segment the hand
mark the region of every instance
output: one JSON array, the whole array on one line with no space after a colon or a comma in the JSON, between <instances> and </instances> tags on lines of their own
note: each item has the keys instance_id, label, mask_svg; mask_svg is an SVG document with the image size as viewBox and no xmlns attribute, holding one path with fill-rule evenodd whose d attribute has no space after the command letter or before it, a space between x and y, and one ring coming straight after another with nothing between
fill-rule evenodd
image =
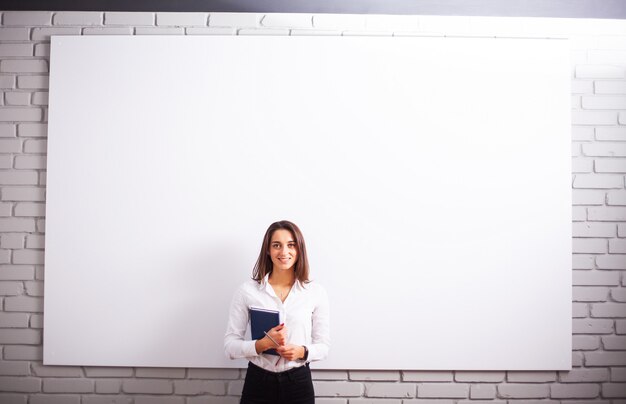
<instances>
[{"instance_id":1,"label":"hand","mask_svg":"<svg viewBox=\"0 0 626 404\"><path fill-rule=\"evenodd\" d=\"M286 359L291 361L300 359L304 357L305 352L304 347L299 345L287 344L276 349L280 356Z\"/></svg>"},{"instance_id":2,"label":"hand","mask_svg":"<svg viewBox=\"0 0 626 404\"><path fill-rule=\"evenodd\" d=\"M287 337L287 329L284 323L269 330L267 333L273 340L281 346L285 345ZM270 347L276 347L274 343L267 336L263 338L268 340Z\"/></svg>"}]
</instances>

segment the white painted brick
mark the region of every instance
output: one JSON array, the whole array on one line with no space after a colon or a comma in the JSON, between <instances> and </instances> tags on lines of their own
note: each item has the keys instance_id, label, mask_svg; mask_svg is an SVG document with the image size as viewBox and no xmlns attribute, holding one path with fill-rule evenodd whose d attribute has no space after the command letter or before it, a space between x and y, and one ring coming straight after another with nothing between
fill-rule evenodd
<instances>
[{"instance_id":1,"label":"white painted brick","mask_svg":"<svg viewBox=\"0 0 626 404\"><path fill-rule=\"evenodd\" d=\"M45 246L45 237L42 235L27 235L26 240L26 248L39 248L43 249Z\"/></svg>"},{"instance_id":2,"label":"white painted brick","mask_svg":"<svg viewBox=\"0 0 626 404\"><path fill-rule=\"evenodd\" d=\"M2 194L2 200L7 201L45 201L45 188L25 187L3 187ZM4 228L5 222L4 224L0 218L0 228ZM34 231L34 229L29 230L18 230L21 231ZM4 231L10 231L9 229ZM21 220L26 220L24 219L18 219Z\"/></svg>"},{"instance_id":3,"label":"white painted brick","mask_svg":"<svg viewBox=\"0 0 626 404\"><path fill-rule=\"evenodd\" d=\"M98 25L102 25L103 21L103 13L99 12L56 12L53 18L53 25L76 25L83 26Z\"/></svg>"},{"instance_id":4,"label":"white painted brick","mask_svg":"<svg viewBox=\"0 0 626 404\"><path fill-rule=\"evenodd\" d=\"M227 380L238 379L240 375L239 369L209 369L189 368L187 378L190 379L214 379ZM313 374L318 371L312 371Z\"/></svg>"},{"instance_id":5,"label":"white painted brick","mask_svg":"<svg viewBox=\"0 0 626 404\"><path fill-rule=\"evenodd\" d=\"M613 350L626 351L626 336L605 336L601 339L605 350ZM621 314L624 316L624 313Z\"/></svg>"},{"instance_id":6,"label":"white painted brick","mask_svg":"<svg viewBox=\"0 0 626 404\"><path fill-rule=\"evenodd\" d=\"M184 29L177 27L139 27L135 29L135 34L138 35L184 35Z\"/></svg>"},{"instance_id":7,"label":"white painted brick","mask_svg":"<svg viewBox=\"0 0 626 404\"><path fill-rule=\"evenodd\" d=\"M132 377L133 373L133 368L101 367L84 366L85 374L88 378L117 377Z\"/></svg>"},{"instance_id":8,"label":"white painted brick","mask_svg":"<svg viewBox=\"0 0 626 404\"><path fill-rule=\"evenodd\" d=\"M419 31L419 17L416 15L377 15L369 14L365 16L365 25L368 30L379 31L401 32L404 31Z\"/></svg>"},{"instance_id":9,"label":"white painted brick","mask_svg":"<svg viewBox=\"0 0 626 404\"><path fill-rule=\"evenodd\" d=\"M312 370L312 380L344 380L348 379L348 372L344 370Z\"/></svg>"},{"instance_id":10,"label":"white painted brick","mask_svg":"<svg viewBox=\"0 0 626 404\"><path fill-rule=\"evenodd\" d=\"M38 265L36 264L43 265L44 263L44 252L36 250L22 249L24 250L15 250L13 253L13 260L14 264L33 264Z\"/></svg>"},{"instance_id":11,"label":"white painted brick","mask_svg":"<svg viewBox=\"0 0 626 404\"><path fill-rule=\"evenodd\" d=\"M19 28L0 28L0 37L4 41L29 41L30 37L29 29L21 27Z\"/></svg>"},{"instance_id":12,"label":"white painted brick","mask_svg":"<svg viewBox=\"0 0 626 404\"><path fill-rule=\"evenodd\" d=\"M551 390L551 398L594 398L599 396L600 390L600 386L596 384L587 384L578 383L574 384L554 384L550 386Z\"/></svg>"},{"instance_id":13,"label":"white painted brick","mask_svg":"<svg viewBox=\"0 0 626 404\"><path fill-rule=\"evenodd\" d=\"M585 318L589 316L589 309L587 304L583 303L573 303L572 306L572 318Z\"/></svg>"},{"instance_id":14,"label":"white painted brick","mask_svg":"<svg viewBox=\"0 0 626 404\"><path fill-rule=\"evenodd\" d=\"M0 391L5 392L36 392L40 391L41 384L41 380L36 378L28 377L0 377Z\"/></svg>"},{"instance_id":15,"label":"white painted brick","mask_svg":"<svg viewBox=\"0 0 626 404\"><path fill-rule=\"evenodd\" d=\"M0 376L30 376L30 363L22 361L0 361Z\"/></svg>"},{"instance_id":16,"label":"white painted brick","mask_svg":"<svg viewBox=\"0 0 626 404\"><path fill-rule=\"evenodd\" d=\"M50 37L54 35L56 36L67 35L81 35L81 28L77 27L53 27L51 28L34 28L32 34L32 40L45 41L50 41Z\"/></svg>"},{"instance_id":17,"label":"white painted brick","mask_svg":"<svg viewBox=\"0 0 626 404\"><path fill-rule=\"evenodd\" d=\"M574 126L571 128L572 140L575 141L589 141L594 139L594 128L585 126Z\"/></svg>"},{"instance_id":18,"label":"white painted brick","mask_svg":"<svg viewBox=\"0 0 626 404\"><path fill-rule=\"evenodd\" d=\"M133 402L132 397L126 397L119 395L114 397L108 396L101 396L95 395L91 396L87 395L82 395L82 399L81 404L132 404ZM96 384L96 393L100 393L97 390L99 384Z\"/></svg>"},{"instance_id":19,"label":"white painted brick","mask_svg":"<svg viewBox=\"0 0 626 404\"><path fill-rule=\"evenodd\" d=\"M626 237L626 224L618 224L618 236L621 237Z\"/></svg>"},{"instance_id":20,"label":"white painted brick","mask_svg":"<svg viewBox=\"0 0 626 404\"><path fill-rule=\"evenodd\" d=\"M34 53L36 57L45 57L49 59L50 53L50 44L48 43L39 43L35 45L35 51Z\"/></svg>"},{"instance_id":21,"label":"white painted brick","mask_svg":"<svg viewBox=\"0 0 626 404\"><path fill-rule=\"evenodd\" d=\"M572 253L588 253L592 254L597 253L604 253L608 252L608 244L607 240L601 239L577 238L572 239Z\"/></svg>"},{"instance_id":22,"label":"white painted brick","mask_svg":"<svg viewBox=\"0 0 626 404\"><path fill-rule=\"evenodd\" d=\"M582 107L582 96L580 95L573 95L569 98L571 98L571 108L573 109L580 110ZM590 109L592 108L588 108L586 109Z\"/></svg>"},{"instance_id":23,"label":"white painted brick","mask_svg":"<svg viewBox=\"0 0 626 404\"><path fill-rule=\"evenodd\" d=\"M48 105L48 101L49 95L48 97L48 92L35 92L32 97L32 104L35 105Z\"/></svg>"},{"instance_id":24,"label":"white painted brick","mask_svg":"<svg viewBox=\"0 0 626 404\"><path fill-rule=\"evenodd\" d=\"M27 92L5 92L5 105L20 106L25 106L30 105L31 93Z\"/></svg>"},{"instance_id":25,"label":"white painted brick","mask_svg":"<svg viewBox=\"0 0 626 404\"><path fill-rule=\"evenodd\" d=\"M622 125L626 125L626 113L622 112L620 112L618 118L618 123Z\"/></svg>"},{"instance_id":26,"label":"white painted brick","mask_svg":"<svg viewBox=\"0 0 626 404\"><path fill-rule=\"evenodd\" d=\"M12 216L12 210L13 204L9 203L0 203L0 216L7 217ZM7 168L11 167L11 162L10 160L11 156L0 156L0 167ZM9 163L4 163L7 159Z\"/></svg>"},{"instance_id":27,"label":"white painted brick","mask_svg":"<svg viewBox=\"0 0 626 404\"><path fill-rule=\"evenodd\" d=\"M41 314L32 314L30 318L30 328L37 329L43 329L43 315Z\"/></svg>"},{"instance_id":28,"label":"white painted brick","mask_svg":"<svg viewBox=\"0 0 626 404\"><path fill-rule=\"evenodd\" d=\"M571 85L571 90L572 94L590 94L594 92L594 81L590 80L572 80Z\"/></svg>"},{"instance_id":29,"label":"white painted brick","mask_svg":"<svg viewBox=\"0 0 626 404\"><path fill-rule=\"evenodd\" d=\"M618 80L598 80L594 82L594 92L597 94L626 94L626 81Z\"/></svg>"},{"instance_id":30,"label":"white painted brick","mask_svg":"<svg viewBox=\"0 0 626 404\"><path fill-rule=\"evenodd\" d=\"M106 379L102 380L95 380L95 393L100 394L117 394L121 392L121 387L122 383L121 380L113 379Z\"/></svg>"},{"instance_id":31,"label":"white painted brick","mask_svg":"<svg viewBox=\"0 0 626 404\"><path fill-rule=\"evenodd\" d=\"M8 171L0 171L0 185L36 185L38 182L38 174L34 171L21 171L12 170Z\"/></svg>"},{"instance_id":32,"label":"white painted brick","mask_svg":"<svg viewBox=\"0 0 626 404\"><path fill-rule=\"evenodd\" d=\"M448 399L404 399L401 404L454 404L458 402L464 402ZM396 400L389 400L391 399L383 400L378 399L374 400L363 400L365 401L350 399L349 404L355 403L374 404L385 403L394 404ZM480 402L472 400L471 402L477 404ZM495 404L497 402L490 402L491 404Z\"/></svg>"},{"instance_id":33,"label":"white painted brick","mask_svg":"<svg viewBox=\"0 0 626 404\"><path fill-rule=\"evenodd\" d=\"M424 383L417 386L417 397L422 398L465 398L469 396L470 384L450 383Z\"/></svg>"},{"instance_id":34,"label":"white painted brick","mask_svg":"<svg viewBox=\"0 0 626 404\"><path fill-rule=\"evenodd\" d=\"M578 302L603 302L608 300L609 292L610 289L607 287L590 287L587 286L583 287L573 287L572 290L573 297L573 301Z\"/></svg>"},{"instance_id":35,"label":"white painted brick","mask_svg":"<svg viewBox=\"0 0 626 404\"><path fill-rule=\"evenodd\" d=\"M0 329L0 343L5 344L12 344L35 345L40 345L42 340L41 336L42 334L41 330L25 329ZM0 387L0 391L12 391L10 390L5 390ZM1 387L1 380L0 385Z\"/></svg>"},{"instance_id":36,"label":"white painted brick","mask_svg":"<svg viewBox=\"0 0 626 404\"><path fill-rule=\"evenodd\" d=\"M455 374L455 382L499 382L504 381L505 377L505 372L493 372L473 371L469 372L461 371L457 371Z\"/></svg>"},{"instance_id":37,"label":"white painted brick","mask_svg":"<svg viewBox=\"0 0 626 404\"><path fill-rule=\"evenodd\" d=\"M453 381L453 373L449 371L402 371L402 380L405 381L433 382L449 382Z\"/></svg>"},{"instance_id":38,"label":"white painted brick","mask_svg":"<svg viewBox=\"0 0 626 404\"><path fill-rule=\"evenodd\" d=\"M618 127L598 127L595 131L595 137L597 140L616 141L626 141L626 128Z\"/></svg>"},{"instance_id":39,"label":"white painted brick","mask_svg":"<svg viewBox=\"0 0 626 404\"><path fill-rule=\"evenodd\" d=\"M576 174L573 183L573 187L579 189L600 189L623 188L623 176L606 174Z\"/></svg>"},{"instance_id":40,"label":"white painted brick","mask_svg":"<svg viewBox=\"0 0 626 404\"><path fill-rule=\"evenodd\" d=\"M293 29L290 33L291 36L341 36L342 32L338 30L319 30L313 29L309 30L305 29Z\"/></svg>"},{"instance_id":41,"label":"white painted brick","mask_svg":"<svg viewBox=\"0 0 626 404\"><path fill-rule=\"evenodd\" d=\"M0 155L0 169L7 169L12 168L13 164L13 156L11 155ZM10 216L10 213L6 213L9 208L8 205L4 204L0 204L0 216Z\"/></svg>"},{"instance_id":42,"label":"white painted brick","mask_svg":"<svg viewBox=\"0 0 626 404\"><path fill-rule=\"evenodd\" d=\"M2 328L27 328L29 320L28 317L28 313L0 313L0 324L2 324Z\"/></svg>"},{"instance_id":43,"label":"white painted brick","mask_svg":"<svg viewBox=\"0 0 626 404\"><path fill-rule=\"evenodd\" d=\"M30 140L30 139L24 141L24 152L27 153L46 153L47 151L47 140Z\"/></svg>"},{"instance_id":44,"label":"white painted brick","mask_svg":"<svg viewBox=\"0 0 626 404\"><path fill-rule=\"evenodd\" d=\"M366 15L331 14L317 14L313 16L313 27L318 29L331 30L366 30Z\"/></svg>"},{"instance_id":45,"label":"white painted brick","mask_svg":"<svg viewBox=\"0 0 626 404\"><path fill-rule=\"evenodd\" d=\"M173 394L173 387L172 383L164 380L160 380L156 379L155 380L145 379L134 380L124 380L122 387L122 391L126 393L136 393L159 394Z\"/></svg>"},{"instance_id":46,"label":"white painted brick","mask_svg":"<svg viewBox=\"0 0 626 404\"><path fill-rule=\"evenodd\" d=\"M313 28L313 17L309 14L287 13L268 13L261 17L259 24L264 27L273 28Z\"/></svg>"},{"instance_id":47,"label":"white painted brick","mask_svg":"<svg viewBox=\"0 0 626 404\"><path fill-rule=\"evenodd\" d=\"M37 232L44 233L45 233L45 219L37 219L36 222L36 226Z\"/></svg>"},{"instance_id":48,"label":"white painted brick","mask_svg":"<svg viewBox=\"0 0 626 404\"><path fill-rule=\"evenodd\" d=\"M597 221L626 221L626 208L622 207L589 207L588 210L588 220Z\"/></svg>"},{"instance_id":49,"label":"white painted brick","mask_svg":"<svg viewBox=\"0 0 626 404\"><path fill-rule=\"evenodd\" d=\"M36 297L40 297L43 296L44 289L44 285L42 281L29 281L25 282L26 291L27 295Z\"/></svg>"},{"instance_id":50,"label":"white painted brick","mask_svg":"<svg viewBox=\"0 0 626 404\"><path fill-rule=\"evenodd\" d=\"M470 390L470 399L492 399L496 397L496 386L487 384L474 384L476 385L471 385Z\"/></svg>"},{"instance_id":51,"label":"white painted brick","mask_svg":"<svg viewBox=\"0 0 626 404\"><path fill-rule=\"evenodd\" d=\"M227 394L229 395L240 396L243 388L243 380L234 380L236 381L232 381L228 382L227 387Z\"/></svg>"},{"instance_id":52,"label":"white painted brick","mask_svg":"<svg viewBox=\"0 0 626 404\"><path fill-rule=\"evenodd\" d=\"M104 21L105 25L129 25L133 26L150 25L154 25L155 19L155 14L146 12L106 12L104 16Z\"/></svg>"},{"instance_id":53,"label":"white painted brick","mask_svg":"<svg viewBox=\"0 0 626 404\"><path fill-rule=\"evenodd\" d=\"M620 66L604 65L578 65L575 69L575 77L581 79L624 79L626 76L625 72L626 70L625 68Z\"/></svg>"},{"instance_id":54,"label":"white painted brick","mask_svg":"<svg viewBox=\"0 0 626 404\"><path fill-rule=\"evenodd\" d=\"M14 167L17 169L45 169L47 162L47 156L31 155L21 155L15 156L15 160Z\"/></svg>"},{"instance_id":55,"label":"white painted brick","mask_svg":"<svg viewBox=\"0 0 626 404\"><path fill-rule=\"evenodd\" d=\"M35 223L33 219L19 218L15 218L12 217L8 218L0 218L0 229L6 232L35 232Z\"/></svg>"},{"instance_id":56,"label":"white painted brick","mask_svg":"<svg viewBox=\"0 0 626 404\"><path fill-rule=\"evenodd\" d=\"M588 50L588 59L590 64L603 65L626 65L626 50L620 50L615 49L611 50Z\"/></svg>"},{"instance_id":57,"label":"white painted brick","mask_svg":"<svg viewBox=\"0 0 626 404\"><path fill-rule=\"evenodd\" d=\"M19 296L14 297L9 297L5 298L5 311L32 312L39 312L37 313L43 312L43 300L41 297Z\"/></svg>"},{"instance_id":58,"label":"white painted brick","mask_svg":"<svg viewBox=\"0 0 626 404\"><path fill-rule=\"evenodd\" d=\"M36 395L31 395L29 399L29 404L80 404L80 396L78 395L47 394L38 394Z\"/></svg>"},{"instance_id":59,"label":"white painted brick","mask_svg":"<svg viewBox=\"0 0 626 404\"><path fill-rule=\"evenodd\" d=\"M574 351L581 350L596 350L600 348L600 339L598 336L578 335L574 335L572 338L572 346Z\"/></svg>"},{"instance_id":60,"label":"white painted brick","mask_svg":"<svg viewBox=\"0 0 626 404\"><path fill-rule=\"evenodd\" d=\"M0 109L0 121L8 122L27 121L40 121L42 118L42 111L40 108L16 107L6 107Z\"/></svg>"},{"instance_id":61,"label":"white painted brick","mask_svg":"<svg viewBox=\"0 0 626 404\"><path fill-rule=\"evenodd\" d=\"M572 330L573 334L609 334L613 333L613 320L591 319L574 319L572 325Z\"/></svg>"},{"instance_id":62,"label":"white painted brick","mask_svg":"<svg viewBox=\"0 0 626 404\"><path fill-rule=\"evenodd\" d=\"M438 16L421 15L419 18L419 31L421 32L442 34L447 36L462 35L472 34L471 18L463 16L448 16L444 17Z\"/></svg>"},{"instance_id":63,"label":"white painted brick","mask_svg":"<svg viewBox=\"0 0 626 404\"><path fill-rule=\"evenodd\" d=\"M16 139L14 138L12 139L0 139L0 152L3 153L18 153L22 151L22 143L20 139Z\"/></svg>"},{"instance_id":64,"label":"white painted brick","mask_svg":"<svg viewBox=\"0 0 626 404\"><path fill-rule=\"evenodd\" d=\"M596 159L594 164L595 172L600 173L626 173L626 159Z\"/></svg>"},{"instance_id":65,"label":"white painted brick","mask_svg":"<svg viewBox=\"0 0 626 404\"><path fill-rule=\"evenodd\" d=\"M16 83L15 76L13 75L0 75L0 89L13 89L15 86L15 81Z\"/></svg>"},{"instance_id":66,"label":"white painted brick","mask_svg":"<svg viewBox=\"0 0 626 404\"><path fill-rule=\"evenodd\" d=\"M181 397L165 397L143 396L135 396L134 399L134 404L185 404L185 398Z\"/></svg>"},{"instance_id":67,"label":"white painted brick","mask_svg":"<svg viewBox=\"0 0 626 404\"><path fill-rule=\"evenodd\" d=\"M33 73L48 72L48 63L46 60L38 59L9 59L0 61L0 72L23 73Z\"/></svg>"},{"instance_id":68,"label":"white painted brick","mask_svg":"<svg viewBox=\"0 0 626 404\"><path fill-rule=\"evenodd\" d=\"M5 296L14 296L23 294L24 288L22 282L18 282L0 281L0 295ZM11 316L21 316L21 314L11 314ZM0 321L1 324L4 324L4 321ZM4 315L0 312L0 316Z\"/></svg>"},{"instance_id":69,"label":"white painted brick","mask_svg":"<svg viewBox=\"0 0 626 404\"><path fill-rule=\"evenodd\" d=\"M238 35L252 35L279 36L288 36L291 32L287 29L262 28L244 28L238 30Z\"/></svg>"},{"instance_id":70,"label":"white painted brick","mask_svg":"<svg viewBox=\"0 0 626 404\"><path fill-rule=\"evenodd\" d=\"M573 237L615 237L617 233L617 228L616 224L612 223L584 222L582 223L572 223L572 233Z\"/></svg>"},{"instance_id":71,"label":"white painted brick","mask_svg":"<svg viewBox=\"0 0 626 404\"><path fill-rule=\"evenodd\" d=\"M616 323L616 334L626 334L626 321L622 320L617 320Z\"/></svg>"},{"instance_id":72,"label":"white painted brick","mask_svg":"<svg viewBox=\"0 0 626 404\"><path fill-rule=\"evenodd\" d=\"M345 399L329 398L316 398L315 403L320 404L346 404L349 402ZM396 402L400 404L401 400L390 400ZM376 400L376 403L378 403L378 400ZM356 402L354 401L352 400L352 402ZM368 400L371 401L373 400Z\"/></svg>"},{"instance_id":73,"label":"white painted brick","mask_svg":"<svg viewBox=\"0 0 626 404\"><path fill-rule=\"evenodd\" d=\"M504 398L545 398L549 397L549 385L521 384L502 384L497 386L498 392L499 397Z\"/></svg>"},{"instance_id":74,"label":"white painted brick","mask_svg":"<svg viewBox=\"0 0 626 404\"><path fill-rule=\"evenodd\" d=\"M191 395L207 394L216 395L222 395L226 394L226 383L223 381L197 380L176 380L174 383L174 394Z\"/></svg>"},{"instance_id":75,"label":"white painted brick","mask_svg":"<svg viewBox=\"0 0 626 404\"><path fill-rule=\"evenodd\" d=\"M177 378L185 378L185 368L137 368L135 373L135 377L140 378L164 378L168 379Z\"/></svg>"},{"instance_id":76,"label":"white painted brick","mask_svg":"<svg viewBox=\"0 0 626 404\"><path fill-rule=\"evenodd\" d=\"M357 397L362 395L363 391L363 384L354 382L352 383L327 381L314 381L314 388L317 396L324 397Z\"/></svg>"},{"instance_id":77,"label":"white painted brick","mask_svg":"<svg viewBox=\"0 0 626 404\"><path fill-rule=\"evenodd\" d=\"M31 76L17 76L17 87L21 89L47 89L49 86L49 76L38 76L35 75Z\"/></svg>"},{"instance_id":78,"label":"white painted brick","mask_svg":"<svg viewBox=\"0 0 626 404\"><path fill-rule=\"evenodd\" d=\"M24 239L25 235L17 233L15 234L7 233L0 235L0 248L6 248L15 249L24 248Z\"/></svg>"},{"instance_id":79,"label":"white painted brick","mask_svg":"<svg viewBox=\"0 0 626 404\"><path fill-rule=\"evenodd\" d=\"M614 288L610 290L611 297L614 301L621 302L626 302L626 288Z\"/></svg>"},{"instance_id":80,"label":"white painted brick","mask_svg":"<svg viewBox=\"0 0 626 404\"><path fill-rule=\"evenodd\" d=\"M4 358L8 360L16 360L37 361L41 361L43 357L43 350L42 346L11 345L9 345L4 347Z\"/></svg>"},{"instance_id":81,"label":"white painted brick","mask_svg":"<svg viewBox=\"0 0 626 404\"><path fill-rule=\"evenodd\" d=\"M572 221L574 222L581 221L585 221L587 217L586 209L588 209L586 207L578 206L573 206L572 209Z\"/></svg>"},{"instance_id":82,"label":"white painted brick","mask_svg":"<svg viewBox=\"0 0 626 404\"><path fill-rule=\"evenodd\" d=\"M16 125L12 124L2 123L0 123L0 138L5 138L10 137L12 138L16 136Z\"/></svg>"},{"instance_id":83,"label":"white painted brick","mask_svg":"<svg viewBox=\"0 0 626 404\"><path fill-rule=\"evenodd\" d=\"M577 157L572 159L572 173L589 173L593 172L594 163L593 159L590 159L581 157Z\"/></svg>"},{"instance_id":84,"label":"white painted brick","mask_svg":"<svg viewBox=\"0 0 626 404\"><path fill-rule=\"evenodd\" d=\"M83 35L132 35L135 30L131 27L90 27L88 28L84 28L82 32Z\"/></svg>"},{"instance_id":85,"label":"white painted brick","mask_svg":"<svg viewBox=\"0 0 626 404\"><path fill-rule=\"evenodd\" d=\"M32 280L35 276L35 272L33 266L21 265L0 265L0 280L5 280L9 281L14 280Z\"/></svg>"},{"instance_id":86,"label":"white painted brick","mask_svg":"<svg viewBox=\"0 0 626 404\"><path fill-rule=\"evenodd\" d=\"M220 27L192 27L184 29L187 35L236 35L238 31L234 28Z\"/></svg>"},{"instance_id":87,"label":"white painted brick","mask_svg":"<svg viewBox=\"0 0 626 404\"><path fill-rule=\"evenodd\" d=\"M622 35L604 35L596 37L596 49L626 49L626 38Z\"/></svg>"},{"instance_id":88,"label":"white painted brick","mask_svg":"<svg viewBox=\"0 0 626 404\"><path fill-rule=\"evenodd\" d=\"M626 157L626 144L622 143L606 142L598 142L594 143L587 143L582 146L584 154L588 156L615 157L617 156L622 157Z\"/></svg>"},{"instance_id":89,"label":"white painted brick","mask_svg":"<svg viewBox=\"0 0 626 404\"><path fill-rule=\"evenodd\" d=\"M15 207L15 211L14 216L18 217L23 216L41 216L41 217L45 216L45 203L39 203L23 202L21 203L17 203Z\"/></svg>"},{"instance_id":90,"label":"white painted brick","mask_svg":"<svg viewBox=\"0 0 626 404\"><path fill-rule=\"evenodd\" d=\"M615 125L617 122L617 113L612 111L601 111L579 110L571 110L572 125Z\"/></svg>"},{"instance_id":91,"label":"white painted brick","mask_svg":"<svg viewBox=\"0 0 626 404\"><path fill-rule=\"evenodd\" d=\"M596 303L591 305L591 316L595 318L621 318L626 317L626 304L622 303Z\"/></svg>"},{"instance_id":92,"label":"white painted brick","mask_svg":"<svg viewBox=\"0 0 626 404\"><path fill-rule=\"evenodd\" d=\"M37 123L24 123L18 125L18 137L47 137L47 124Z\"/></svg>"},{"instance_id":93,"label":"white painted brick","mask_svg":"<svg viewBox=\"0 0 626 404\"><path fill-rule=\"evenodd\" d=\"M361 380L370 381L374 380L383 381L400 381L400 371L387 371L383 370L377 371L365 371L355 370L349 372L349 380Z\"/></svg>"},{"instance_id":94,"label":"white painted brick","mask_svg":"<svg viewBox=\"0 0 626 404\"><path fill-rule=\"evenodd\" d=\"M626 398L626 383L603 383L602 386L602 396L606 398ZM617 404L617 400L613 400L613 404Z\"/></svg>"},{"instance_id":95,"label":"white painted brick","mask_svg":"<svg viewBox=\"0 0 626 404\"><path fill-rule=\"evenodd\" d=\"M28 26L47 25L51 25L52 13L47 11L5 11L3 14L3 26Z\"/></svg>"},{"instance_id":96,"label":"white painted brick","mask_svg":"<svg viewBox=\"0 0 626 404\"><path fill-rule=\"evenodd\" d=\"M609 253L614 254L626 254L626 240L611 239L613 240L609 240ZM624 260L626 260L626 256L624 256Z\"/></svg>"},{"instance_id":97,"label":"white painted brick","mask_svg":"<svg viewBox=\"0 0 626 404\"><path fill-rule=\"evenodd\" d=\"M208 14L206 13L188 12L160 12L156 14L156 26L207 26Z\"/></svg>"},{"instance_id":98,"label":"white painted brick","mask_svg":"<svg viewBox=\"0 0 626 404\"><path fill-rule=\"evenodd\" d=\"M46 393L87 393L94 392L94 380L73 378L65 379L45 378L43 381L42 391Z\"/></svg>"},{"instance_id":99,"label":"white painted brick","mask_svg":"<svg viewBox=\"0 0 626 404\"><path fill-rule=\"evenodd\" d=\"M388 383L381 382L377 383L369 383L365 384L365 391L364 395L367 397L394 398L406 398L415 397L416 385L409 383Z\"/></svg>"},{"instance_id":100,"label":"white painted brick","mask_svg":"<svg viewBox=\"0 0 626 404\"><path fill-rule=\"evenodd\" d=\"M610 380L614 382L626 382L626 367L614 367L616 368L611 368L611 376Z\"/></svg>"},{"instance_id":101,"label":"white painted brick","mask_svg":"<svg viewBox=\"0 0 626 404\"><path fill-rule=\"evenodd\" d=\"M626 96L612 95L586 95L582 97L582 107L585 109L626 109Z\"/></svg>"},{"instance_id":102,"label":"white painted brick","mask_svg":"<svg viewBox=\"0 0 626 404\"><path fill-rule=\"evenodd\" d=\"M4 43L0 45L0 57L10 56L11 57L29 56L33 56L33 44L15 43Z\"/></svg>"},{"instance_id":103,"label":"white painted brick","mask_svg":"<svg viewBox=\"0 0 626 404\"><path fill-rule=\"evenodd\" d=\"M572 149L571 156L573 157L580 156L581 154L581 144L579 143L573 143L572 145Z\"/></svg>"},{"instance_id":104,"label":"white painted brick","mask_svg":"<svg viewBox=\"0 0 626 404\"><path fill-rule=\"evenodd\" d=\"M212 13L209 15L208 26L235 27L233 28L241 27L257 27L263 15L251 13Z\"/></svg>"}]
</instances>

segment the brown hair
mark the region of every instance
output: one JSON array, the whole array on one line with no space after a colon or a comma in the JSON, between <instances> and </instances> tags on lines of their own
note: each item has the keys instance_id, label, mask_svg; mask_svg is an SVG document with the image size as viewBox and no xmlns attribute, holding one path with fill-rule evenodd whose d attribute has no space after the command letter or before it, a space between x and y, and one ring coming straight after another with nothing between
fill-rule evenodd
<instances>
[{"instance_id":1,"label":"brown hair","mask_svg":"<svg viewBox=\"0 0 626 404\"><path fill-rule=\"evenodd\" d=\"M302 234L298 226L291 222L283 220L271 224L268 228L263 239L261 250L253 270L253 279L260 283L266 275L272 273L273 265L271 259L268 253L272 236L275 231L279 229L288 230L295 239L297 251L297 259L294 266L295 278L304 284L309 282L309 266L304 239Z\"/></svg>"}]
</instances>

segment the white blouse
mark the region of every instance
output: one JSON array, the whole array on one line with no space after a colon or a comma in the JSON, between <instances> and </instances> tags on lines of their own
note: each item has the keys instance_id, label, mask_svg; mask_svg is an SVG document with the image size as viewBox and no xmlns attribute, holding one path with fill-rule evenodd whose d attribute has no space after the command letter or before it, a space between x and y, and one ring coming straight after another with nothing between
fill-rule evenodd
<instances>
[{"instance_id":1,"label":"white blouse","mask_svg":"<svg viewBox=\"0 0 626 404\"><path fill-rule=\"evenodd\" d=\"M224 341L225 353L232 359L245 358L256 365L273 372L280 372L304 365L304 361L292 361L273 355L256 353L255 340L244 340L249 322L249 308L254 307L275 310L279 311L280 322L285 324L287 331L287 344L305 345L309 349L308 362L324 359L328 354L330 342L329 327L329 306L327 293L323 287L314 281L303 285L297 280L283 303L269 284L267 275L260 284L253 280L248 281L241 285L235 293L231 303L228 323Z\"/></svg>"}]
</instances>

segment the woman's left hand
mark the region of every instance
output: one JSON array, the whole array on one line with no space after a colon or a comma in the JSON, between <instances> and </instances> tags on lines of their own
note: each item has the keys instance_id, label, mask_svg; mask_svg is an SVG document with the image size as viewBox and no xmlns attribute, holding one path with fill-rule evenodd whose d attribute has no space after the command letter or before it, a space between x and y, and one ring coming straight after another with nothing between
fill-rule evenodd
<instances>
[{"instance_id":1,"label":"woman's left hand","mask_svg":"<svg viewBox=\"0 0 626 404\"><path fill-rule=\"evenodd\" d=\"M297 360L303 358L305 353L303 346L290 344L286 344L286 345L276 348L277 352L284 358L288 360Z\"/></svg>"}]
</instances>

